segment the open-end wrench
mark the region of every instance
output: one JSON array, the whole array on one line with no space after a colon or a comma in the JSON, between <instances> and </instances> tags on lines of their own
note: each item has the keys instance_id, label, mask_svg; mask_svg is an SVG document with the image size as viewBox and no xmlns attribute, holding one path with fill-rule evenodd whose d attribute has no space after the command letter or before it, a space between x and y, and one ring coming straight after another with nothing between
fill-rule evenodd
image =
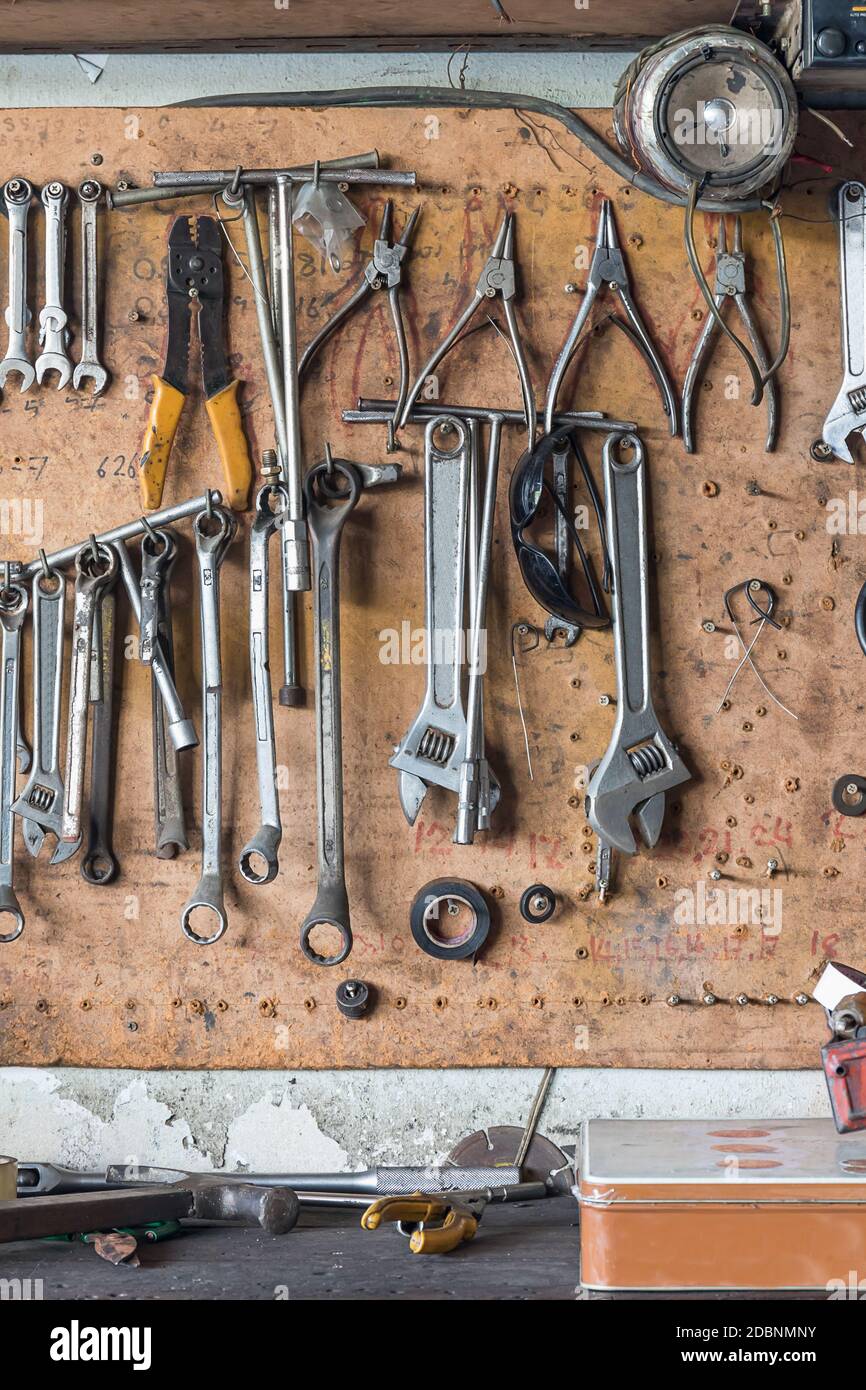
<instances>
[{"instance_id":1,"label":"open-end wrench","mask_svg":"<svg viewBox=\"0 0 866 1390\"><path fill-rule=\"evenodd\" d=\"M164 703L170 737L176 751L198 746L198 739L192 720L188 718L177 691L172 672L161 639L157 638L151 658L150 666ZM123 543L117 543L115 547L122 578L129 602L137 622L141 620L141 588L128 551Z\"/></svg>"},{"instance_id":2,"label":"open-end wrench","mask_svg":"<svg viewBox=\"0 0 866 1390\"><path fill-rule=\"evenodd\" d=\"M344 861L342 732L341 723L340 570L340 551L343 528L361 496L362 484L358 473L348 460L329 459L311 468L303 482L312 547L314 643L316 676L317 832L318 879L316 900L301 926L300 941L303 954L317 965L335 965L346 959L353 945ZM315 948L311 936L318 927L338 931L342 944L334 954L325 955ZM335 475L345 483L344 491L336 491L330 481Z\"/></svg>"},{"instance_id":3,"label":"open-end wrench","mask_svg":"<svg viewBox=\"0 0 866 1390\"><path fill-rule=\"evenodd\" d=\"M151 690L154 779L155 833L156 854L159 859L170 859L188 848L178 754L169 734L164 703L151 663L152 681ZM159 639L170 673L174 675L174 650L170 586L171 572L176 558L178 542L176 532L162 527L161 534L169 540L170 549L160 588L158 624Z\"/></svg>"},{"instance_id":4,"label":"open-end wrench","mask_svg":"<svg viewBox=\"0 0 866 1390\"><path fill-rule=\"evenodd\" d=\"M637 846L630 820L633 814L645 845L654 847L661 832L666 792L689 780L691 775L667 735L662 730L653 706L651 688L647 521L644 448L637 435L611 436L606 440L603 451L607 540L613 575L611 601L618 692L616 720L608 748L593 772L586 791L586 814L598 837L597 882L600 897L605 898L610 882L611 851L615 848L627 854L635 853Z\"/></svg>"},{"instance_id":5,"label":"open-end wrench","mask_svg":"<svg viewBox=\"0 0 866 1390\"><path fill-rule=\"evenodd\" d=\"M51 860L52 864L63 862L78 851L79 842L60 840L64 799L64 789L59 763L59 756L66 587L64 576L59 570L39 571L32 580L33 644L33 750L29 779L12 807L22 819L23 840L30 855L37 858L43 846L46 832L50 832L57 841Z\"/></svg>"},{"instance_id":6,"label":"open-end wrench","mask_svg":"<svg viewBox=\"0 0 866 1390\"><path fill-rule=\"evenodd\" d=\"M92 710L91 729L91 780L88 813L89 828L87 848L80 865L81 876L95 887L110 883L117 874L118 864L112 848L113 788L116 736L115 713L116 603L114 590L118 566L100 591L93 629L90 701Z\"/></svg>"},{"instance_id":7,"label":"open-end wrench","mask_svg":"<svg viewBox=\"0 0 866 1390\"><path fill-rule=\"evenodd\" d=\"M16 583L12 583L0 591L0 625L2 629L2 676L0 680L0 793L0 916L11 916L15 924L9 933L0 934L0 943L8 943L18 938L24 929L25 919L14 889L14 839L15 817L13 806L15 795L21 642L21 632L29 604L27 589Z\"/></svg>"},{"instance_id":8,"label":"open-end wrench","mask_svg":"<svg viewBox=\"0 0 866 1390\"><path fill-rule=\"evenodd\" d=\"M93 643L94 617L102 592L114 582L118 568L118 558L115 550L109 546L87 542L76 556L76 577L74 595L72 650L64 798L60 838L65 842L78 841L81 835L81 812L86 764L88 711L91 688L91 650Z\"/></svg>"},{"instance_id":9,"label":"open-end wrench","mask_svg":"<svg viewBox=\"0 0 866 1390\"><path fill-rule=\"evenodd\" d=\"M78 196L80 215L82 303L81 321L82 335L80 357L73 374L73 387L80 390L84 379L90 379L93 383L92 396L100 395L108 383L108 374L98 356L99 308L98 234L97 225L97 209L103 190L98 181L89 178L79 185Z\"/></svg>"},{"instance_id":10,"label":"open-end wrench","mask_svg":"<svg viewBox=\"0 0 866 1390\"><path fill-rule=\"evenodd\" d=\"M181 911L181 928L189 940L202 945L212 944L222 936L227 926L223 892L222 833L222 680L220 642L219 569L238 526L235 516L220 504L195 516L194 527L199 585L202 663L203 741L202 820L202 850L201 875L198 884ZM203 908L217 916L217 927L211 935L203 936L192 927L192 913Z\"/></svg>"},{"instance_id":11,"label":"open-end wrench","mask_svg":"<svg viewBox=\"0 0 866 1390\"><path fill-rule=\"evenodd\" d=\"M850 463L854 461L847 441L852 434L866 432L866 184L856 181L841 184L837 197L837 214L839 226L841 310L843 382L824 424L822 434L823 442L837 458Z\"/></svg>"},{"instance_id":12,"label":"open-end wrench","mask_svg":"<svg viewBox=\"0 0 866 1390\"><path fill-rule=\"evenodd\" d=\"M52 181L43 188L41 198L45 215L45 303L39 315L39 340L42 350L35 362L36 379L41 386L47 372L53 371L58 374L57 390L65 388L71 379L73 368L67 349L69 339L68 316L63 306L66 250L66 213L68 202L68 189L58 181Z\"/></svg>"},{"instance_id":13,"label":"open-end wrench","mask_svg":"<svg viewBox=\"0 0 866 1390\"><path fill-rule=\"evenodd\" d=\"M33 383L37 374L27 352L26 332L32 316L27 301L27 225L33 191L31 184L21 177L8 180L3 189L3 197L8 223L8 302L5 312L5 320L8 330L8 341L6 353L0 364L0 387L4 387L9 373L18 373L21 379L20 391L27 391Z\"/></svg>"},{"instance_id":14,"label":"open-end wrench","mask_svg":"<svg viewBox=\"0 0 866 1390\"><path fill-rule=\"evenodd\" d=\"M239 865L243 877L250 883L263 884L272 881L279 869L278 854L282 831L278 799L272 689L269 660L269 540L280 525L282 514L289 502L283 483L269 482L258 491L255 506L255 519L251 530L249 584L250 660L256 747L257 774L261 812L261 824L241 853Z\"/></svg>"}]
</instances>

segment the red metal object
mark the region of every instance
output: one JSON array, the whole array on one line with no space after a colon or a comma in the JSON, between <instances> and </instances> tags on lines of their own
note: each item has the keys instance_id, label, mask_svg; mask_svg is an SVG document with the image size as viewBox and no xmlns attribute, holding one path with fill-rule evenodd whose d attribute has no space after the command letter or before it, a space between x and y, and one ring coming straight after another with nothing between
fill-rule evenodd
<instances>
[{"instance_id":1,"label":"red metal object","mask_svg":"<svg viewBox=\"0 0 866 1390\"><path fill-rule=\"evenodd\" d=\"M866 1035L848 1039L833 1039L822 1047L821 1055L836 1127L841 1134L866 1129Z\"/></svg>"}]
</instances>

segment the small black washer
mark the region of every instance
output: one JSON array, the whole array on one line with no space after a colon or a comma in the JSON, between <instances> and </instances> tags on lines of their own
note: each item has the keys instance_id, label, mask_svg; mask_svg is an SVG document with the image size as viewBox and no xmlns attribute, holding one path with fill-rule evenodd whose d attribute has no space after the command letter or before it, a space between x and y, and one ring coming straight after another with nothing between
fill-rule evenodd
<instances>
[{"instance_id":1,"label":"small black washer","mask_svg":"<svg viewBox=\"0 0 866 1390\"><path fill-rule=\"evenodd\" d=\"M838 778L834 785L832 793L832 800L834 808L843 815L854 817L862 815L866 810L866 777L855 774L847 774ZM849 794L847 790L850 787L856 788L855 792ZM849 800L845 799L847 793Z\"/></svg>"},{"instance_id":2,"label":"small black washer","mask_svg":"<svg viewBox=\"0 0 866 1390\"><path fill-rule=\"evenodd\" d=\"M551 917L556 909L557 901L554 891L544 884L538 883L527 888L521 896L519 905L521 916L530 923L543 923ZM543 899L543 905L535 906L535 899Z\"/></svg>"}]
</instances>

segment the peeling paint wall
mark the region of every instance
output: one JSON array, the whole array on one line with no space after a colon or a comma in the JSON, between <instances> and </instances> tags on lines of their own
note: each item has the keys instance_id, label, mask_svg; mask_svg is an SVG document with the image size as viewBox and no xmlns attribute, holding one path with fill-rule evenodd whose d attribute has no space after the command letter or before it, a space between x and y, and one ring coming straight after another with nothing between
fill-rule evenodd
<instances>
[{"instance_id":1,"label":"peeling paint wall","mask_svg":"<svg viewBox=\"0 0 866 1390\"><path fill-rule=\"evenodd\" d=\"M340 1171L379 1165L441 1161L463 1135L494 1124L524 1124L541 1074L530 1070L357 1071L286 1074L266 1072L187 1073L20 1069L0 1070L0 1152L94 1170L113 1162L145 1162L197 1171L224 1167L230 1171ZM817 1072L683 1072L577 1069L556 1072L539 1129L560 1144L575 1143L580 1121L588 1117L738 1117L756 1119L830 1115L823 1077Z\"/></svg>"}]
</instances>

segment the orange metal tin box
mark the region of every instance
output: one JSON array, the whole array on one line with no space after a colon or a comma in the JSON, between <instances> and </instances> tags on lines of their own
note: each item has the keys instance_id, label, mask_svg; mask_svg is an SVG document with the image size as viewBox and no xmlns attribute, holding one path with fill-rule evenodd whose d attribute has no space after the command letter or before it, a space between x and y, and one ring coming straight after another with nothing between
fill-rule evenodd
<instances>
[{"instance_id":1,"label":"orange metal tin box","mask_svg":"<svg viewBox=\"0 0 866 1390\"><path fill-rule=\"evenodd\" d=\"M589 1291L710 1290L819 1290L841 1297L866 1296L866 1133L838 1135L829 1119L779 1121L592 1120L583 1125L578 1190L581 1213L581 1286Z\"/></svg>"}]
</instances>

